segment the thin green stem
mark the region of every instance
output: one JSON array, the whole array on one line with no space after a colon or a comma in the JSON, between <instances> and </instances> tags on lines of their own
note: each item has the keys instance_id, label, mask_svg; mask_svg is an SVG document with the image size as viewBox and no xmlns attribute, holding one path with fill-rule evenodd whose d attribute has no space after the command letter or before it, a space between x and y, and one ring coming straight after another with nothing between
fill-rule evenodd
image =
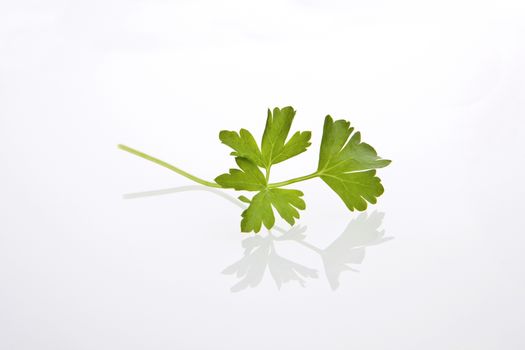
<instances>
[{"instance_id":1,"label":"thin green stem","mask_svg":"<svg viewBox=\"0 0 525 350\"><path fill-rule=\"evenodd\" d=\"M186 172L168 163L161 160L139 151L125 145L119 144L118 148L125 151L157 164L175 172L195 182L205 186L216 188L222 188L221 186L215 183L204 180Z\"/></svg>"},{"instance_id":2,"label":"thin green stem","mask_svg":"<svg viewBox=\"0 0 525 350\"><path fill-rule=\"evenodd\" d=\"M266 182L268 183L270 176L270 167L268 167L270 166L266 167L266 174L265 179L266 177Z\"/></svg>"},{"instance_id":3,"label":"thin green stem","mask_svg":"<svg viewBox=\"0 0 525 350\"><path fill-rule=\"evenodd\" d=\"M285 181L274 183L268 184L268 188L274 188L286 186L294 183L303 181L314 178L320 176L319 172L314 172L314 173L307 175L295 178Z\"/></svg>"},{"instance_id":4,"label":"thin green stem","mask_svg":"<svg viewBox=\"0 0 525 350\"><path fill-rule=\"evenodd\" d=\"M120 149L157 164L175 172L195 182L205 186L216 188L224 188L216 183L204 180L186 172L166 162L154 157L132 148L125 145L119 144L118 147ZM303 181L314 178L320 176L320 172L314 172L314 173L307 175L295 178L285 181L275 183L271 183L266 186L269 188L276 188L286 186L294 183ZM268 182L270 174L270 169L266 167L266 178Z\"/></svg>"}]
</instances>

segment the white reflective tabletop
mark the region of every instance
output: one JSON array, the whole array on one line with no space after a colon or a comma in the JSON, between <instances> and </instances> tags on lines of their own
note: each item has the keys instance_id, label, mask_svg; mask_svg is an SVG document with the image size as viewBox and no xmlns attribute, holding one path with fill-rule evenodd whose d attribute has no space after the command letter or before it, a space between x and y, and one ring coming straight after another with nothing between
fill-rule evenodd
<instances>
[{"instance_id":1,"label":"white reflective tabletop","mask_svg":"<svg viewBox=\"0 0 525 350\"><path fill-rule=\"evenodd\" d=\"M523 212L525 80L524 7L520 2L447 1L432 5L412 1L356 3L342 1L190 2L108 0L104 1L1 2L0 13L0 349L149 349L525 349L523 329L525 278ZM116 149L119 143L130 145L210 181L235 166L230 150L217 139L220 130L250 129L258 141L263 132L267 108L291 105L298 110L291 131L312 130L312 145L308 151L272 168L272 180L281 181L310 173L317 168L324 116L349 120L391 165L378 171L386 192L364 212L351 212L327 185L317 178L289 186L303 192L307 208L293 227L279 218L273 230L241 234L239 225L245 204L237 199L240 192L203 187L152 163Z\"/></svg>"}]
</instances>

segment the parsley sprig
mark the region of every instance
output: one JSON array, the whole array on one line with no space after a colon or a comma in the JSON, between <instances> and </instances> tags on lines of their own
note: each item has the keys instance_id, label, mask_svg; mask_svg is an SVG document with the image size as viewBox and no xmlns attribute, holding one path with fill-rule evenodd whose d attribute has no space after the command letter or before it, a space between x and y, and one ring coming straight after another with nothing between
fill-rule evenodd
<instances>
[{"instance_id":1,"label":"parsley sprig","mask_svg":"<svg viewBox=\"0 0 525 350\"><path fill-rule=\"evenodd\" d=\"M379 157L373 147L361 141L361 132L355 132L347 120L334 120L329 115L325 117L317 170L310 174L275 183L269 182L272 166L305 152L310 145L311 131L295 132L289 139L288 137L296 111L291 107L269 109L267 119L260 147L251 133L243 128L239 132L223 130L219 134L219 139L233 150L230 154L234 156L238 168L230 169L228 173L221 174L212 182L204 180L161 160L124 145L117 145L123 150L158 164L202 185L211 187L256 192L251 199L243 195L238 198L249 205L242 213L241 232L259 232L263 225L270 230L275 224L274 210L292 226L300 216L299 211L306 208L302 191L282 188L291 184L319 177L341 198L349 210L365 211L368 203L375 204L378 198L384 191L380 178L376 176L376 169L386 167L391 161Z\"/></svg>"}]
</instances>

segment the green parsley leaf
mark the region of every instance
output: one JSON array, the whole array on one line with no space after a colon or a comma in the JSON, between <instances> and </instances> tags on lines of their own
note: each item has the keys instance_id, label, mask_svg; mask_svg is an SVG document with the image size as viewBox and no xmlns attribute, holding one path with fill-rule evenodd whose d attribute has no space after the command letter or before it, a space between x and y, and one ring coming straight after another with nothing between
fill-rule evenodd
<instances>
[{"instance_id":1,"label":"green parsley leaf","mask_svg":"<svg viewBox=\"0 0 525 350\"><path fill-rule=\"evenodd\" d=\"M284 219L291 225L295 224L295 219L300 217L299 213L296 209L304 210L306 206L302 198L303 194L301 191L288 189L266 189L255 195L251 201L249 207L242 212L241 231L246 232L254 231L256 233L260 231L262 224L269 229L273 227L275 219L272 206L276 209L280 216Z\"/></svg>"},{"instance_id":2,"label":"green parsley leaf","mask_svg":"<svg viewBox=\"0 0 525 350\"><path fill-rule=\"evenodd\" d=\"M244 129L240 129L240 132L230 131L224 130L219 133L219 138L223 144L225 144L230 147L235 151L230 154L234 156L246 158L250 160L257 165L263 167L262 157L261 152L258 145L253 136L248 130Z\"/></svg>"},{"instance_id":3,"label":"green parsley leaf","mask_svg":"<svg viewBox=\"0 0 525 350\"><path fill-rule=\"evenodd\" d=\"M286 142L295 114L295 110L291 107L285 107L281 109L274 108L273 113L269 108L265 129L263 135L261 146L262 154L262 161L265 168L269 169L271 165L276 164L299 154L305 151L310 144L311 132L297 132Z\"/></svg>"},{"instance_id":4,"label":"green parsley leaf","mask_svg":"<svg viewBox=\"0 0 525 350\"><path fill-rule=\"evenodd\" d=\"M242 202L247 203L249 203L247 204L251 203L250 198L249 200L246 196L242 195L237 198Z\"/></svg>"},{"instance_id":5,"label":"green parsley leaf","mask_svg":"<svg viewBox=\"0 0 525 350\"><path fill-rule=\"evenodd\" d=\"M270 171L271 166L293 157L305 151L310 145L311 132L297 132L288 140L288 136L296 111L291 107L269 109L260 149L252 134L247 130L241 128L239 132L223 130L218 135L222 142L233 149L232 153L239 169L230 169L229 172L216 177L214 182L207 181L191 174L173 165L125 145L118 145L120 149L155 163L204 186L257 192L251 200L245 196L238 197L240 201L249 204L247 209L242 214L241 228L243 232L260 231L262 224L269 229L275 224L274 208L285 221L293 226L299 217L299 210L305 210L302 191L280 188L294 183L319 177L335 191L351 211L356 209L361 211L367 209L367 203L375 203L384 190L380 180L376 175L376 169L390 165L390 160L380 158L371 146L361 141L360 132L355 132L348 121L342 120L334 121L329 115L325 118L317 171L310 174L297 177L284 181L269 183ZM259 168L264 168L267 174L263 174Z\"/></svg>"},{"instance_id":6,"label":"green parsley leaf","mask_svg":"<svg viewBox=\"0 0 525 350\"><path fill-rule=\"evenodd\" d=\"M340 197L351 212L355 209L362 211L367 208L367 202L375 204L377 199L384 191L379 178L375 176L376 170L370 170L387 166L391 161L378 157L376 151L368 144L361 142L361 137L359 132L354 133L349 141L348 139L354 130L348 121L342 120L335 121L328 115L325 119L319 159L318 173L322 180L330 186Z\"/></svg>"},{"instance_id":7,"label":"green parsley leaf","mask_svg":"<svg viewBox=\"0 0 525 350\"><path fill-rule=\"evenodd\" d=\"M295 209L303 210L307 207L303 199L301 198L304 194L300 190L284 189L274 188L269 190L272 204L275 208L281 217L291 225L295 225L295 219L298 219L300 217L299 212Z\"/></svg>"},{"instance_id":8,"label":"green parsley leaf","mask_svg":"<svg viewBox=\"0 0 525 350\"><path fill-rule=\"evenodd\" d=\"M267 184L265 177L258 167L251 161L245 158L237 157L235 160L240 169L230 169L228 173L218 176L215 180L215 182L224 188L232 188L236 190L259 191L265 189Z\"/></svg>"},{"instance_id":9,"label":"green parsley leaf","mask_svg":"<svg viewBox=\"0 0 525 350\"><path fill-rule=\"evenodd\" d=\"M272 164L276 164L293 157L305 151L311 144L309 141L311 137L311 132L309 131L301 132L297 131L286 143L281 151L271 160Z\"/></svg>"}]
</instances>

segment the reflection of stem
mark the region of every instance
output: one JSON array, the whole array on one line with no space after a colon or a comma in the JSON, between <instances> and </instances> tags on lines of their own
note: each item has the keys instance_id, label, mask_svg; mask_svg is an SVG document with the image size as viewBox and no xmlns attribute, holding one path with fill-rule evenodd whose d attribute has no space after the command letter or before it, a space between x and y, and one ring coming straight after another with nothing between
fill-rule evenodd
<instances>
[{"instance_id":1,"label":"reflection of stem","mask_svg":"<svg viewBox=\"0 0 525 350\"><path fill-rule=\"evenodd\" d=\"M314 251L319 254L322 254L323 252L322 250L316 247L309 243L302 240L296 240L294 241Z\"/></svg>"},{"instance_id":2,"label":"reflection of stem","mask_svg":"<svg viewBox=\"0 0 525 350\"><path fill-rule=\"evenodd\" d=\"M133 199L147 197L151 197L161 195L191 191L204 191L212 193L227 200L237 206L243 209L246 209L246 205L236 198L230 195L218 190L211 188L195 185L189 186L183 186L172 188L159 190L140 192L125 194L123 196L124 199ZM288 231L276 225L274 225L272 230L279 232L283 234ZM267 231L271 234L270 230Z\"/></svg>"},{"instance_id":3,"label":"reflection of stem","mask_svg":"<svg viewBox=\"0 0 525 350\"><path fill-rule=\"evenodd\" d=\"M276 254L276 251L274 242L274 238L269 231L269 235L267 239L269 239L269 251L270 255L272 253Z\"/></svg>"},{"instance_id":4,"label":"reflection of stem","mask_svg":"<svg viewBox=\"0 0 525 350\"><path fill-rule=\"evenodd\" d=\"M275 225L276 226L272 227L272 229L279 232L283 234L287 233L287 231L286 230L279 227Z\"/></svg>"},{"instance_id":5,"label":"reflection of stem","mask_svg":"<svg viewBox=\"0 0 525 350\"><path fill-rule=\"evenodd\" d=\"M215 189L196 185L191 185L189 186L183 186L172 188L159 190L131 193L123 195L123 199L133 199L154 196L176 193L191 191L204 191L212 193L227 200L232 203L241 208L245 209L247 207L245 205L234 197L223 192Z\"/></svg>"}]
</instances>

